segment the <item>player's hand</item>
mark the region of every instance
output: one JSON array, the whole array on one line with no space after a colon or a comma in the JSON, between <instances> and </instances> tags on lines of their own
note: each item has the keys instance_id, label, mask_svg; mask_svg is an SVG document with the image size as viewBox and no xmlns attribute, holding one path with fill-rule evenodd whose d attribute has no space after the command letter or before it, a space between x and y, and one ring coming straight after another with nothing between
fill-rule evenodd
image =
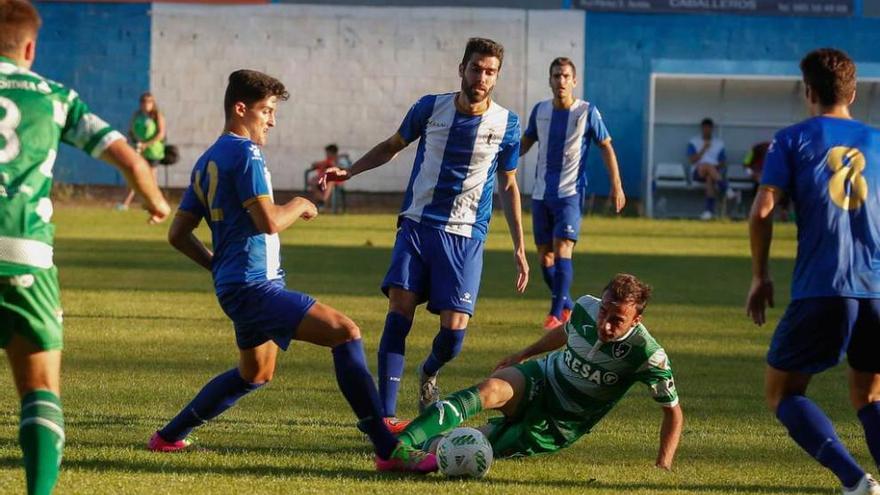
<instances>
[{"instance_id":1,"label":"player's hand","mask_svg":"<svg viewBox=\"0 0 880 495\"><path fill-rule=\"evenodd\" d=\"M498 362L493 370L493 372L521 363L525 359L518 353L507 356Z\"/></svg>"},{"instance_id":2,"label":"player's hand","mask_svg":"<svg viewBox=\"0 0 880 495\"><path fill-rule=\"evenodd\" d=\"M171 212L171 208L167 202L163 197L160 202L152 208L146 208L150 216L148 220L148 224L157 224L162 222L167 219Z\"/></svg>"},{"instance_id":3,"label":"player's hand","mask_svg":"<svg viewBox=\"0 0 880 495\"><path fill-rule=\"evenodd\" d=\"M753 278L746 302L746 308L747 316L751 318L756 325L763 325L766 320L766 306L774 307L773 281L769 278Z\"/></svg>"},{"instance_id":4,"label":"player's hand","mask_svg":"<svg viewBox=\"0 0 880 495\"><path fill-rule=\"evenodd\" d=\"M611 199L613 203L615 209L615 213L620 213L624 207L626 203L626 198L624 193L622 187L618 186L612 189L611 195Z\"/></svg>"},{"instance_id":5,"label":"player's hand","mask_svg":"<svg viewBox=\"0 0 880 495\"><path fill-rule=\"evenodd\" d=\"M315 204L311 201L306 198L302 197L297 197L296 199L299 204L299 207L303 210L299 217L305 220L310 220L318 216L318 210Z\"/></svg>"},{"instance_id":6,"label":"player's hand","mask_svg":"<svg viewBox=\"0 0 880 495\"><path fill-rule=\"evenodd\" d=\"M328 182L343 182L352 177L349 170L337 167L331 167L326 169L324 174L318 179L318 186L322 192L326 189Z\"/></svg>"},{"instance_id":7,"label":"player's hand","mask_svg":"<svg viewBox=\"0 0 880 495\"><path fill-rule=\"evenodd\" d=\"M529 268L524 249L517 249L514 253L514 257L517 270L517 274L515 286L518 293L524 293L529 279Z\"/></svg>"}]
</instances>

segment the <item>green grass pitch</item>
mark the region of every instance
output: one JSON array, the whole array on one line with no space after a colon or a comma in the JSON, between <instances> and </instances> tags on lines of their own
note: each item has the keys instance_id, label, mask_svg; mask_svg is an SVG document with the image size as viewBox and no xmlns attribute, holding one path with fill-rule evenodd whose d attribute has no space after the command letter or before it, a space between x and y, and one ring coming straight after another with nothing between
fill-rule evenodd
<instances>
[{"instance_id":1,"label":"green grass pitch","mask_svg":"<svg viewBox=\"0 0 880 495\"><path fill-rule=\"evenodd\" d=\"M354 428L354 417L336 388L329 350L297 342L281 357L274 381L198 432L198 450L169 456L145 451L146 438L181 408L210 377L234 365L237 355L231 326L217 305L209 276L165 244L166 227L148 227L139 212L119 213L97 208L71 207L57 213L56 261L60 269L65 316L63 395L68 438L58 492L62 494L380 493L481 493L698 494L702 493L799 494L839 494L835 479L795 447L765 408L762 397L763 356L773 327L786 303L795 247L794 226L778 225L772 254L778 305L770 313L771 325L759 329L746 320L743 305L750 274L746 224L587 218L576 250L574 294L596 293L614 272L629 270L655 286L655 296L645 315L646 324L671 355L687 423L673 473L654 469L661 413L644 388L637 386L592 433L559 455L495 462L486 481L451 481L435 475L422 478L374 473L370 448ZM388 263L395 222L394 215L326 216L298 224L283 234L283 265L288 271L288 284L346 312L361 326L372 371L387 304L378 287ZM498 359L536 339L550 300L533 251L530 247L531 281L526 295L515 295L511 244L501 216L497 214L487 246L481 294L462 355L442 372L440 383L446 392L468 386L487 374ZM835 421L843 440L865 467L871 465L858 423L848 403L842 366L816 378L811 394ZM0 374L0 493L22 493L23 479L17 442L18 405L6 366ZM409 339L407 369L401 393L402 417L415 413L416 365L425 357L439 321L421 308Z\"/></svg>"}]
</instances>

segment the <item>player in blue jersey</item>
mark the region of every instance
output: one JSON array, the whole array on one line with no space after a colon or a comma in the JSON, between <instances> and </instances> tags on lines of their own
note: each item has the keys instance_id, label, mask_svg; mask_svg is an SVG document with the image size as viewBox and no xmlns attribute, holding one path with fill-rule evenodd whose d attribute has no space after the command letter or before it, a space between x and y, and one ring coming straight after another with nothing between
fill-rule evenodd
<instances>
[{"instance_id":1,"label":"player in blue jersey","mask_svg":"<svg viewBox=\"0 0 880 495\"><path fill-rule=\"evenodd\" d=\"M474 37L468 41L459 69L461 88L460 92L424 96L413 105L395 134L376 146L346 170L328 169L326 180L342 181L386 163L411 142L420 141L398 222L399 226L390 266L381 288L389 299L389 308L379 349L379 388L389 425L399 427L395 419L398 391L404 368L405 340L410 330L416 306L427 301L427 310L440 315L440 330L433 342L432 351L420 367L420 409L437 400L439 392L436 382L438 371L460 352L469 320L474 312L482 270L483 246L492 210L492 200L497 172L505 214L513 242L517 274L515 285L518 292L524 291L529 278L523 240L519 191L515 176L518 159L520 126L517 115L494 102L491 97L503 60L503 46L491 40Z\"/></svg>"},{"instance_id":2,"label":"player in blue jersey","mask_svg":"<svg viewBox=\"0 0 880 495\"><path fill-rule=\"evenodd\" d=\"M876 353L880 343L880 178L880 131L852 119L849 109L856 95L856 67L846 54L833 48L811 51L801 62L807 104L813 117L777 133L766 155L761 185L750 215L753 276L747 302L747 313L758 326L764 323L766 305L773 306L773 286L768 267L774 208L785 195L793 200L797 218L798 248L791 290L791 302L775 331L767 357L766 396L769 405L796 443L839 478L845 495L880 494L880 487L856 462L843 445L826 415L804 395L812 376L839 363L845 352L848 356L850 399L864 428L866 442L876 463L880 464L880 363Z\"/></svg>"},{"instance_id":3,"label":"player in blue jersey","mask_svg":"<svg viewBox=\"0 0 880 495\"><path fill-rule=\"evenodd\" d=\"M437 470L433 456L400 444L385 425L377 390L367 367L359 329L351 319L305 294L286 289L280 262L279 233L301 218L307 220L317 216L316 206L306 199L298 197L281 206L274 203L269 171L265 168L261 147L266 144L268 130L275 125L275 105L289 96L281 81L256 71L240 70L230 74L224 102L226 121L224 133L199 159L193 169L191 180L169 231L169 241L177 249L204 268L211 270L220 306L233 322L240 354L239 365L212 379L179 414L150 438L150 450L166 452L181 450L190 445L189 434L194 428L219 415L242 397L266 384L273 376L279 347L285 351L293 339L331 347L338 385L360 421L359 425L374 443L377 469L423 472ZM204 217L212 232L213 254L193 233Z\"/></svg>"},{"instance_id":4,"label":"player in blue jersey","mask_svg":"<svg viewBox=\"0 0 880 495\"><path fill-rule=\"evenodd\" d=\"M570 317L573 302L570 295L570 288L573 278L572 253L580 231L582 206L587 184L586 168L588 151L592 142L598 145L610 179L611 187L610 195L616 211L620 212L625 204L625 196L622 188L617 161L610 137L600 113L595 105L575 97L573 91L577 85L576 67L570 59L560 56L551 62L549 82L554 98L535 104L521 140L520 155L526 154L535 142L539 143L535 186L532 195L533 230L544 280L552 294L550 311L544 322L544 329L549 331L559 326Z\"/></svg>"}]
</instances>

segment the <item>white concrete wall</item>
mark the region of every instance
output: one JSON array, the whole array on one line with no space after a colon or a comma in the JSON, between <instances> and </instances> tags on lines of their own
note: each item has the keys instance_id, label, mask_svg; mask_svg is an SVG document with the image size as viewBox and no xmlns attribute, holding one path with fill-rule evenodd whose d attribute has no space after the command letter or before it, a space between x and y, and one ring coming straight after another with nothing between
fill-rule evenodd
<instances>
[{"instance_id":1,"label":"white concrete wall","mask_svg":"<svg viewBox=\"0 0 880 495\"><path fill-rule=\"evenodd\" d=\"M529 108L537 100L547 97L547 66L554 56L570 56L576 61L584 60L584 13L579 11L532 11L503 9L343 7L274 4L265 6L206 6L167 4L153 4L151 87L168 121L168 140L181 148L181 163L172 169L171 185L186 185L192 163L218 137L223 125L222 100L228 74L241 67L261 70L279 78L288 87L292 99L280 106L276 125L265 151L276 189L301 189L303 173L309 163L323 157L323 146L334 141L354 159L394 132L408 109L421 95L458 90L457 68L468 36L489 37L505 45L506 52L503 69L495 93L495 101L522 115L524 126ZM412 145L391 163L357 178L348 186L350 190L403 191L408 180L416 145ZM524 169L523 178L533 175Z\"/></svg>"}]
</instances>

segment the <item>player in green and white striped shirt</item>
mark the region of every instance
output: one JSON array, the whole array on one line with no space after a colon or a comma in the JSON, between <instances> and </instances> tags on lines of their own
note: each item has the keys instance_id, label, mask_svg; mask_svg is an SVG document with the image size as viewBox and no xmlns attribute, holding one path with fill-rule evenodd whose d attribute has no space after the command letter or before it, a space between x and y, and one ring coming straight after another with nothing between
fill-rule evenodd
<instances>
[{"instance_id":1,"label":"player in green and white striped shirt","mask_svg":"<svg viewBox=\"0 0 880 495\"><path fill-rule=\"evenodd\" d=\"M16 387L22 401L19 437L24 459L29 494L49 494L57 479L64 439L63 417L60 400L60 371L62 340L61 310L57 273L53 260L54 226L51 222L53 207L50 197L54 164L60 140L118 167L132 187L144 197L151 223L164 220L171 210L158 188L146 162L126 144L124 137L92 112L74 91L30 71L35 55L35 44L41 18L27 0L0 0L0 346L5 349L10 362Z\"/></svg>"},{"instance_id":2,"label":"player in green and white striped shirt","mask_svg":"<svg viewBox=\"0 0 880 495\"><path fill-rule=\"evenodd\" d=\"M502 360L491 377L476 386L455 393L436 403L411 423L400 436L401 440L415 446L424 444L428 449L436 446L436 435L443 434L484 409L497 409L503 413L502 417L492 418L483 430L492 445L496 457L526 456L553 452L569 446L589 431L605 416L637 381L647 385L653 398L662 408L661 442L655 466L670 469L684 423L670 364L665 352L641 322L644 308L650 295L650 287L631 274L617 274L603 290L602 299L584 295L577 301L569 322L552 330L531 346ZM535 356L549 352L546 356L526 361Z\"/></svg>"}]
</instances>

